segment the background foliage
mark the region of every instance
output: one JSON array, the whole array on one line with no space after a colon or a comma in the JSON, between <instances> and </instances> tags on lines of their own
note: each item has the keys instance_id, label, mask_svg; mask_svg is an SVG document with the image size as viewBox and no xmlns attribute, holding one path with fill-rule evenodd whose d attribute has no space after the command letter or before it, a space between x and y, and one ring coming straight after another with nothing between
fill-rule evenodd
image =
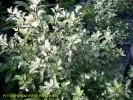
<instances>
[{"instance_id":1,"label":"background foliage","mask_svg":"<svg viewBox=\"0 0 133 100\"><path fill-rule=\"evenodd\" d=\"M0 70L1 79L0 84L4 87L1 87L1 92L5 94L5 93L28 94L56 94L59 96L53 99L62 100L66 99L79 100L119 100L124 100L124 98L132 98L131 91L131 79L128 79L125 85L122 82L121 65L122 64L118 63L121 56L125 56L122 50L116 47L116 43L120 42L123 38L123 37L128 35L128 23L120 17L122 12L126 9L129 9L128 5L132 3L132 1L118 0L97 0L95 1L91 0L84 3L76 4L80 1L71 0L67 1L57 0L55 5L49 6L50 1L46 1L46 2L38 0L29 0L28 2L22 1L14 1L15 6L7 8L8 17L2 18L3 22L1 26L6 33L10 29L15 30L12 36L5 33L1 33L0 38L0 55L1 53ZM28 100L37 98L9 98L15 100L23 99ZM129 72L129 75L132 79L132 68ZM38 98L39 100L44 99L50 99L48 98ZM0 13L2 15L4 13Z\"/></svg>"}]
</instances>

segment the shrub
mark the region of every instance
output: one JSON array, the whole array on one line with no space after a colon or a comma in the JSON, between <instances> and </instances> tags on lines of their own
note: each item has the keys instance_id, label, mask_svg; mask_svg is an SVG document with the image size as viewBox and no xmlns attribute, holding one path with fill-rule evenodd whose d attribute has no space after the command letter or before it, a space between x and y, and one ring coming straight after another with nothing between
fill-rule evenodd
<instances>
[{"instance_id":1,"label":"shrub","mask_svg":"<svg viewBox=\"0 0 133 100\"><path fill-rule=\"evenodd\" d=\"M5 72L5 78L3 79L7 85L4 87L4 93L15 93L46 94L54 94L58 95L57 99L71 99L75 100L82 99L88 100L89 99L93 100L116 99L121 99L124 97L124 93L122 85L115 80L116 75L119 80L120 78L120 66L115 64L112 68L112 64L114 64L118 61L119 57L123 54L121 49L117 49L115 43L115 38L120 35L118 34L119 30L112 30L112 26L109 24L103 26L101 25L104 21L104 19L100 17L98 19L99 13L94 17L94 21L99 20L99 21L94 28L94 31L88 30L84 27L84 23L85 23L83 19L84 15L82 12L82 6L76 6L74 11L70 12L66 11L58 6L51 8L53 14L49 15L45 9L44 5L39 5L39 0L30 0L30 7L25 6L30 13L23 12L17 9L17 7L8 9L10 16L7 20L7 23L12 21L16 24L11 27L15 30L15 35L8 40L7 39L6 35L1 35L0 38L1 54L4 53L6 54L5 62L0 62L0 73ZM13 89L18 83L18 87L15 92ZM110 15L109 18L107 16L107 21L110 20Z\"/></svg>"}]
</instances>

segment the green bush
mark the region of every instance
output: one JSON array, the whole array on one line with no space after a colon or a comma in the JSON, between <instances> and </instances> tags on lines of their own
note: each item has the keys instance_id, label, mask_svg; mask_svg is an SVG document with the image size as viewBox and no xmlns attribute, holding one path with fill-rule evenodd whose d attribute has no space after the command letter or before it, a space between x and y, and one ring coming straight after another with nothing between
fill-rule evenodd
<instances>
[{"instance_id":1,"label":"green bush","mask_svg":"<svg viewBox=\"0 0 133 100\"><path fill-rule=\"evenodd\" d=\"M2 2L0 2L0 20L1 24L0 22L0 27L3 27L5 22L6 18L4 15L6 14L6 11L3 9L5 8L2 4Z\"/></svg>"},{"instance_id":2,"label":"green bush","mask_svg":"<svg viewBox=\"0 0 133 100\"><path fill-rule=\"evenodd\" d=\"M104 11L101 10L102 8L98 8L99 4L103 5L100 0L98 4L93 4L95 9L90 13L95 15L93 17L90 15L85 15L83 11L84 7L77 5L74 10L75 11L69 12L58 6L51 8L53 14L49 15L45 9L45 6L39 4L39 0L30 0L30 6L24 5L29 12L27 15L27 13L17 9L17 7L8 9L10 16L7 20L7 22L14 22L16 26L10 26L16 31L14 36L7 40L7 35L1 35L0 38L1 54L6 53L5 62L0 63L0 72L6 73L3 79L5 84L4 93L16 93L39 94L57 94L57 100L63 99L74 100L107 100L109 99L114 100L118 99L122 100L126 95L127 91L124 91L124 88L122 84L118 84L121 78L120 73L120 65L115 64L123 53L121 49L116 49L115 39L119 36L121 31L117 28L116 30L112 29L117 26L111 24L114 20L114 13L108 12L106 17L104 15ZM94 29L93 31L86 29L85 25L85 16L87 16L93 20L94 20ZM18 85L19 88L14 91L14 87ZM112 9L107 6L107 10ZM89 26L93 23L87 23ZM101 13L98 12L98 9L100 9Z\"/></svg>"}]
</instances>

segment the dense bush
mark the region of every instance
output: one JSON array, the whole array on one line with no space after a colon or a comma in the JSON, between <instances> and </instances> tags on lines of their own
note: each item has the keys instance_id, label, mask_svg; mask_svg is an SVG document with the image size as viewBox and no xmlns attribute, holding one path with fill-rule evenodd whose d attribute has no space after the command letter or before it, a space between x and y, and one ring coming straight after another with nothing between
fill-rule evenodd
<instances>
[{"instance_id":1,"label":"dense bush","mask_svg":"<svg viewBox=\"0 0 133 100\"><path fill-rule=\"evenodd\" d=\"M115 100L119 99L124 100L124 97L131 98L130 95L131 91L129 90L130 80L126 83L126 88L122 85L121 80L121 71L120 64L117 64L118 58L124 54L121 49L116 48L116 43L125 30L127 25L123 26L121 19L117 18L116 12L121 8L117 8L118 2L114 0L105 0L94 2L88 2L87 4L79 5L75 6L74 11L68 11L62 8L57 5L53 8L51 8L52 14L49 14L45 5L39 4L40 0L30 0L30 6L21 1L17 3L26 8L27 12L20 10L16 7L13 10L12 7L7 9L10 15L7 19L7 23L14 23L4 27L4 30L11 28L15 30L14 36L9 38L6 34L0 36L0 54L5 55L4 60L0 64L0 71L1 75L3 75L1 84L3 85L2 90L3 93L42 94L54 94L58 95L56 99L58 100L62 99L75 100L109 100L107 99Z\"/></svg>"}]
</instances>

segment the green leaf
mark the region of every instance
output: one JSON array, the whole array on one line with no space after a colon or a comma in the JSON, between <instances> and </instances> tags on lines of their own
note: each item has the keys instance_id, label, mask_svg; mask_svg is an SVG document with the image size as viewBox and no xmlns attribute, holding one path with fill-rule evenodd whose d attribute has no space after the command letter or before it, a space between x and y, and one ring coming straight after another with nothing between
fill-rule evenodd
<instances>
[{"instance_id":1,"label":"green leaf","mask_svg":"<svg viewBox=\"0 0 133 100\"><path fill-rule=\"evenodd\" d=\"M31 24L34 28L35 28L39 26L39 21L36 21Z\"/></svg>"},{"instance_id":2,"label":"green leaf","mask_svg":"<svg viewBox=\"0 0 133 100\"><path fill-rule=\"evenodd\" d=\"M5 64L0 63L0 72L2 72L10 68Z\"/></svg>"},{"instance_id":3,"label":"green leaf","mask_svg":"<svg viewBox=\"0 0 133 100\"><path fill-rule=\"evenodd\" d=\"M115 92L114 91L111 87L107 87L107 90L111 93Z\"/></svg>"},{"instance_id":4,"label":"green leaf","mask_svg":"<svg viewBox=\"0 0 133 100\"><path fill-rule=\"evenodd\" d=\"M103 34L99 31L97 31L97 32L92 34L90 40L93 41L97 41L97 39Z\"/></svg>"},{"instance_id":5,"label":"green leaf","mask_svg":"<svg viewBox=\"0 0 133 100\"><path fill-rule=\"evenodd\" d=\"M57 4L55 8L55 10L58 10L59 9L59 5Z\"/></svg>"},{"instance_id":6,"label":"green leaf","mask_svg":"<svg viewBox=\"0 0 133 100\"><path fill-rule=\"evenodd\" d=\"M26 10L28 10L29 6L28 4L22 1L15 1L14 5L15 4L17 4L19 6L25 7Z\"/></svg>"},{"instance_id":7,"label":"green leaf","mask_svg":"<svg viewBox=\"0 0 133 100\"><path fill-rule=\"evenodd\" d=\"M45 15L45 11L43 10L39 10L37 13L37 14L40 18L44 13Z\"/></svg>"},{"instance_id":8,"label":"green leaf","mask_svg":"<svg viewBox=\"0 0 133 100\"><path fill-rule=\"evenodd\" d=\"M127 98L130 98L129 94L126 92L125 95Z\"/></svg>"},{"instance_id":9,"label":"green leaf","mask_svg":"<svg viewBox=\"0 0 133 100\"><path fill-rule=\"evenodd\" d=\"M76 17L75 18L75 14L74 11L73 11L70 16L70 18L73 22L74 21Z\"/></svg>"},{"instance_id":10,"label":"green leaf","mask_svg":"<svg viewBox=\"0 0 133 100\"><path fill-rule=\"evenodd\" d=\"M23 99L26 100L40 100L40 98L26 98L28 99Z\"/></svg>"},{"instance_id":11,"label":"green leaf","mask_svg":"<svg viewBox=\"0 0 133 100\"><path fill-rule=\"evenodd\" d=\"M77 5L75 9L76 14L78 11L79 13L79 10L83 7L79 5Z\"/></svg>"},{"instance_id":12,"label":"green leaf","mask_svg":"<svg viewBox=\"0 0 133 100\"><path fill-rule=\"evenodd\" d=\"M83 91L82 92L79 86L76 86L75 89L77 95L80 96L81 96Z\"/></svg>"},{"instance_id":13,"label":"green leaf","mask_svg":"<svg viewBox=\"0 0 133 100\"><path fill-rule=\"evenodd\" d=\"M10 25L11 26L6 26L2 29L4 30L8 30L14 28L14 26Z\"/></svg>"},{"instance_id":14,"label":"green leaf","mask_svg":"<svg viewBox=\"0 0 133 100\"><path fill-rule=\"evenodd\" d=\"M129 78L126 82L126 85L125 86L127 90L130 84L131 84L131 80Z\"/></svg>"},{"instance_id":15,"label":"green leaf","mask_svg":"<svg viewBox=\"0 0 133 100\"><path fill-rule=\"evenodd\" d=\"M10 80L12 76L12 72L10 71L8 71L5 76L5 83L8 83Z\"/></svg>"},{"instance_id":16,"label":"green leaf","mask_svg":"<svg viewBox=\"0 0 133 100\"><path fill-rule=\"evenodd\" d=\"M24 80L21 78L23 77L19 75L15 75L15 76L12 80L12 81L17 80Z\"/></svg>"},{"instance_id":17,"label":"green leaf","mask_svg":"<svg viewBox=\"0 0 133 100\"><path fill-rule=\"evenodd\" d=\"M44 15L44 19L49 22L53 22L54 19L53 16L49 15Z\"/></svg>"},{"instance_id":18,"label":"green leaf","mask_svg":"<svg viewBox=\"0 0 133 100\"><path fill-rule=\"evenodd\" d=\"M118 89L120 85L118 83L115 79L113 82L113 85Z\"/></svg>"},{"instance_id":19,"label":"green leaf","mask_svg":"<svg viewBox=\"0 0 133 100\"><path fill-rule=\"evenodd\" d=\"M64 87L70 84L70 80L66 80L68 81L61 83L61 86Z\"/></svg>"},{"instance_id":20,"label":"green leaf","mask_svg":"<svg viewBox=\"0 0 133 100\"><path fill-rule=\"evenodd\" d=\"M132 77L133 77L133 68L132 66L129 72L129 76Z\"/></svg>"},{"instance_id":21,"label":"green leaf","mask_svg":"<svg viewBox=\"0 0 133 100\"><path fill-rule=\"evenodd\" d=\"M10 40L9 44L8 44L10 48L14 48L14 41L12 40Z\"/></svg>"},{"instance_id":22,"label":"green leaf","mask_svg":"<svg viewBox=\"0 0 133 100\"><path fill-rule=\"evenodd\" d=\"M49 50L51 49L49 40L47 40L49 39L45 40L45 47L48 51Z\"/></svg>"},{"instance_id":23,"label":"green leaf","mask_svg":"<svg viewBox=\"0 0 133 100\"><path fill-rule=\"evenodd\" d=\"M38 5L41 0L30 0L32 4L32 5L36 5L37 7L37 3Z\"/></svg>"}]
</instances>

